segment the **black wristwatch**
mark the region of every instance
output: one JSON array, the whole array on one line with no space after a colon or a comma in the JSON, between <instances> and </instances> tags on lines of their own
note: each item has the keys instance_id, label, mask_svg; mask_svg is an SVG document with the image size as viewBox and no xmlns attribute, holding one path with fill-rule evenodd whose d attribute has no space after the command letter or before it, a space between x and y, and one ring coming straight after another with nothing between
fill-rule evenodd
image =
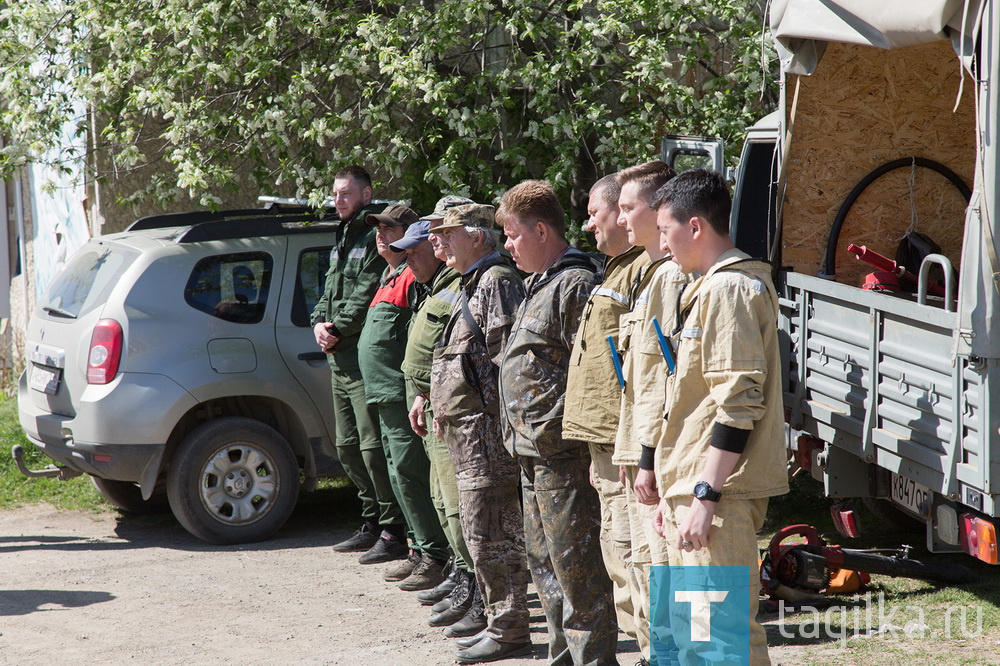
<instances>
[{"instance_id":1,"label":"black wristwatch","mask_svg":"<svg viewBox=\"0 0 1000 666\"><path fill-rule=\"evenodd\" d=\"M721 493L713 489L709 483L703 481L699 481L694 488L693 494L696 499L717 502L721 499Z\"/></svg>"}]
</instances>

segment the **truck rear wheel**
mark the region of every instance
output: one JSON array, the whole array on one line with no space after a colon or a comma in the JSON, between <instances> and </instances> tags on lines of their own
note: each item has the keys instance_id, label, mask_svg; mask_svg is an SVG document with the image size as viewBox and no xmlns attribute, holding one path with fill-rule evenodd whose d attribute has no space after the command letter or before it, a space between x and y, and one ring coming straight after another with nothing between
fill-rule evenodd
<instances>
[{"instance_id":1,"label":"truck rear wheel","mask_svg":"<svg viewBox=\"0 0 1000 666\"><path fill-rule=\"evenodd\" d=\"M167 482L167 490L171 508L178 521L193 535L210 543L230 544L260 541L273 535L286 521L296 504L299 490L299 471L294 454L286 440L274 429L260 422L240 417L224 417L205 423L194 430L184 439L171 462Z\"/></svg>"},{"instance_id":2,"label":"truck rear wheel","mask_svg":"<svg viewBox=\"0 0 1000 666\"><path fill-rule=\"evenodd\" d=\"M870 497L862 498L862 502L865 507L883 527L895 532L916 533L924 532L926 528L925 524L894 505L889 500Z\"/></svg>"}]
</instances>

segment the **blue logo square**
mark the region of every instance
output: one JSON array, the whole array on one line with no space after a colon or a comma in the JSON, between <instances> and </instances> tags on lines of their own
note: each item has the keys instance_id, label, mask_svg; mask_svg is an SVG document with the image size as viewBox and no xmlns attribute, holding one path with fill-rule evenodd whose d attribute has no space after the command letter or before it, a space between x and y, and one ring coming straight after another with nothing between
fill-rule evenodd
<instances>
[{"instance_id":1,"label":"blue logo square","mask_svg":"<svg viewBox=\"0 0 1000 666\"><path fill-rule=\"evenodd\" d=\"M653 566L650 570L650 590L651 610L650 625L652 661L658 666L710 664L752 664L752 647L748 637L761 630L756 625L760 584L757 566Z\"/></svg>"}]
</instances>

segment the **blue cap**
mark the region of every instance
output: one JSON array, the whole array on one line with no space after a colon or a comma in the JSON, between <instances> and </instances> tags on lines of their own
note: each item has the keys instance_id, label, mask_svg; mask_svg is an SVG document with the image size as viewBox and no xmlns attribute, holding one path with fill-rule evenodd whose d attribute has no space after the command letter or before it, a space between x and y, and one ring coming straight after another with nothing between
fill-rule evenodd
<instances>
[{"instance_id":1,"label":"blue cap","mask_svg":"<svg viewBox=\"0 0 1000 666\"><path fill-rule=\"evenodd\" d=\"M402 252L415 247L421 243L428 240L429 236L430 221L422 219L413 223L408 226L404 235L400 240L389 245L390 249L396 252Z\"/></svg>"}]
</instances>

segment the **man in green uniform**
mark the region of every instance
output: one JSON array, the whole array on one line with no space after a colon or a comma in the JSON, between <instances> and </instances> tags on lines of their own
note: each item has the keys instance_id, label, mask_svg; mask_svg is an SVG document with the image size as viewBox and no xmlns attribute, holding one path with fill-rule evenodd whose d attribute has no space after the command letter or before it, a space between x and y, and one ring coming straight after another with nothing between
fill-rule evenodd
<instances>
[{"instance_id":1,"label":"man in green uniform","mask_svg":"<svg viewBox=\"0 0 1000 666\"><path fill-rule=\"evenodd\" d=\"M352 536L334 546L334 550L342 552L365 551L375 546L383 528L392 525L394 530L402 529L403 518L392 492L375 407L367 404L364 384L358 363L357 344L372 299L387 263L377 252L374 229L366 223L367 215L382 212L384 205L371 205L372 189L370 176L361 166L349 166L337 173L334 182L334 205L342 221L334 233L334 242L323 294L313 311L311 319L317 344L329 356L338 456L348 476L357 488L362 505L363 524Z\"/></svg>"},{"instance_id":2,"label":"man in green uniform","mask_svg":"<svg viewBox=\"0 0 1000 666\"><path fill-rule=\"evenodd\" d=\"M472 604L469 583L472 579L472 560L464 540L459 519L457 483L453 464L446 446L428 426L433 420L433 411L429 398L433 350L440 338L458 294L460 275L444 263L443 255L437 255L429 239L429 228L441 223L447 208L472 203L470 199L449 195L439 200L434 211L410 227L402 239L392 244L392 248L406 252L406 261L416 277L419 293L411 321L402 366L406 384L406 399L410 407L409 418L413 431L422 437L429 462L430 492L433 506L454 558L450 575L431 589L424 589L427 581L439 578L442 565L432 558L421 558L409 576L399 584L405 589L422 589L417 598L424 605L443 604L437 607L438 612L451 606L450 594L464 589L462 601L467 607Z\"/></svg>"},{"instance_id":3,"label":"man in green uniform","mask_svg":"<svg viewBox=\"0 0 1000 666\"><path fill-rule=\"evenodd\" d=\"M401 368L405 346L407 326L410 320L415 277L404 262L405 254L391 249L391 243L401 240L408 226L417 221L417 214L404 205L392 204L381 213L367 215L367 223L376 228L376 243L379 253L389 265L372 300L358 343L359 359L368 403L375 405L392 489L408 526L414 553L385 575L388 581L407 578L423 553L443 563L446 558L446 542L433 510L429 487L429 464L421 441L409 425L403 374ZM388 561L407 554L406 538L387 528L373 548L362 556L360 562L366 564ZM421 520L425 515L424 508L430 508L431 521ZM433 587L439 580L427 582L427 587Z\"/></svg>"}]
</instances>

